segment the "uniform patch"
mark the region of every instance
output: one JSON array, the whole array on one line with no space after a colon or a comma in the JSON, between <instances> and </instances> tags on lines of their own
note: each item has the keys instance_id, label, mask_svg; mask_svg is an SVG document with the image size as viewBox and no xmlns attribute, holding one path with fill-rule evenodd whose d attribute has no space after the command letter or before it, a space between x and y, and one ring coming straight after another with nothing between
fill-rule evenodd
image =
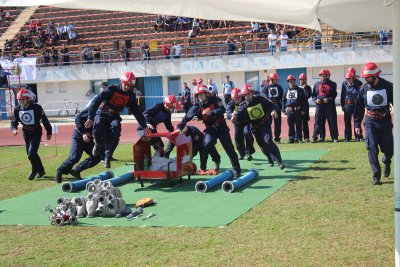
<instances>
[{"instance_id":1,"label":"uniform patch","mask_svg":"<svg viewBox=\"0 0 400 267\"><path fill-rule=\"evenodd\" d=\"M298 94L297 90L288 90L287 94L286 98L287 96L287 99L297 99L298 95Z\"/></svg>"},{"instance_id":2,"label":"uniform patch","mask_svg":"<svg viewBox=\"0 0 400 267\"><path fill-rule=\"evenodd\" d=\"M279 92L277 88L278 87L269 87L268 92L268 97L277 97L279 96Z\"/></svg>"},{"instance_id":3,"label":"uniform patch","mask_svg":"<svg viewBox=\"0 0 400 267\"><path fill-rule=\"evenodd\" d=\"M256 120L261 118L265 116L264 110L263 109L261 103L258 104L254 106L250 107L247 108L247 109L249 116L250 120Z\"/></svg>"},{"instance_id":4,"label":"uniform patch","mask_svg":"<svg viewBox=\"0 0 400 267\"><path fill-rule=\"evenodd\" d=\"M32 110L22 110L20 111L19 112L19 116L22 123L22 124L27 125L33 125L35 124L34 115L34 111Z\"/></svg>"},{"instance_id":5,"label":"uniform patch","mask_svg":"<svg viewBox=\"0 0 400 267\"><path fill-rule=\"evenodd\" d=\"M368 90L367 93L367 105L371 107L384 107L388 105L388 100L387 93L386 89L383 89L379 90Z\"/></svg>"}]
</instances>

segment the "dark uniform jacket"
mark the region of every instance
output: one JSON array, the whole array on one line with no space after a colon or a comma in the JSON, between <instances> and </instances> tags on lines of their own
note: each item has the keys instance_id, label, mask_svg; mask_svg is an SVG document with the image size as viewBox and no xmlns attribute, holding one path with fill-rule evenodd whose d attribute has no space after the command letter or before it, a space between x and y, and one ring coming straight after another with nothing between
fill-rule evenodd
<instances>
[{"instance_id":1,"label":"dark uniform jacket","mask_svg":"<svg viewBox=\"0 0 400 267\"><path fill-rule=\"evenodd\" d=\"M14 108L14 116L11 122L11 130L16 130L20 122L22 125L23 133L31 135L36 134L42 134L42 128L39 122L42 122L45 128L48 136L52 134L52 128L46 115L41 105L34 103L30 103L27 108L24 108L20 105Z\"/></svg>"},{"instance_id":2,"label":"dark uniform jacket","mask_svg":"<svg viewBox=\"0 0 400 267\"><path fill-rule=\"evenodd\" d=\"M154 126L154 127L158 125L160 123L164 123L165 126L168 131L171 132L174 130L171 120L171 113L169 110L165 109L163 103L156 103L144 112L144 116L146 120L146 123L148 123Z\"/></svg>"}]
</instances>

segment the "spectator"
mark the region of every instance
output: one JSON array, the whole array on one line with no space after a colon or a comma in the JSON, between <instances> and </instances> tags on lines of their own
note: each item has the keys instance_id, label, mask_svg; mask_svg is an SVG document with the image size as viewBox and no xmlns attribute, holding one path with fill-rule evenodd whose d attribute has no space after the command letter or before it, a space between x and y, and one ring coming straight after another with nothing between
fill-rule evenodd
<instances>
[{"instance_id":1,"label":"spectator","mask_svg":"<svg viewBox=\"0 0 400 267\"><path fill-rule=\"evenodd\" d=\"M316 32L315 36L314 37L314 41L315 49L321 49L322 47L321 39L321 35L320 32Z\"/></svg>"},{"instance_id":2,"label":"spectator","mask_svg":"<svg viewBox=\"0 0 400 267\"><path fill-rule=\"evenodd\" d=\"M94 61L95 63L99 63L101 62L100 57L101 59L101 48L97 45L93 50L93 55ZM129 54L128 55L129 57Z\"/></svg>"},{"instance_id":3,"label":"spectator","mask_svg":"<svg viewBox=\"0 0 400 267\"><path fill-rule=\"evenodd\" d=\"M44 65L47 67L49 66L50 58L50 54L48 49L47 48L43 48L41 55L44 61Z\"/></svg>"},{"instance_id":4,"label":"spectator","mask_svg":"<svg viewBox=\"0 0 400 267\"><path fill-rule=\"evenodd\" d=\"M230 80L230 76L228 74L225 79L225 82L221 85L223 86L224 100L226 105L231 101L231 97L232 89L235 88L234 82Z\"/></svg>"},{"instance_id":5,"label":"spectator","mask_svg":"<svg viewBox=\"0 0 400 267\"><path fill-rule=\"evenodd\" d=\"M121 55L121 56L123 59L125 63L130 61L130 56L129 51L125 46L125 44L120 51Z\"/></svg>"},{"instance_id":6,"label":"spectator","mask_svg":"<svg viewBox=\"0 0 400 267\"><path fill-rule=\"evenodd\" d=\"M33 20L32 19L29 25L28 24L29 29L29 33L33 35L36 35L37 33L37 26L35 21Z\"/></svg>"},{"instance_id":7,"label":"spectator","mask_svg":"<svg viewBox=\"0 0 400 267\"><path fill-rule=\"evenodd\" d=\"M19 56L18 54L17 58L18 56L23 58L26 57L27 57L27 54L26 53L22 48L19 52Z\"/></svg>"},{"instance_id":8,"label":"spectator","mask_svg":"<svg viewBox=\"0 0 400 267\"><path fill-rule=\"evenodd\" d=\"M191 44L192 40L192 39L196 37L196 34L194 30L192 29L191 29L188 34L188 41L189 45Z\"/></svg>"},{"instance_id":9,"label":"spectator","mask_svg":"<svg viewBox=\"0 0 400 267\"><path fill-rule=\"evenodd\" d=\"M87 64L92 64L93 56L93 52L91 48L88 48L90 47L86 45L86 46L82 52L82 55Z\"/></svg>"},{"instance_id":10,"label":"spectator","mask_svg":"<svg viewBox=\"0 0 400 267\"><path fill-rule=\"evenodd\" d=\"M382 30L377 33L379 33L380 43L382 45L387 45L388 36L389 32L389 30Z\"/></svg>"},{"instance_id":11,"label":"spectator","mask_svg":"<svg viewBox=\"0 0 400 267\"><path fill-rule=\"evenodd\" d=\"M235 42L233 38L229 35L226 40L225 43L227 46L228 55L232 55L236 52L234 52L236 49Z\"/></svg>"},{"instance_id":12,"label":"spectator","mask_svg":"<svg viewBox=\"0 0 400 267\"><path fill-rule=\"evenodd\" d=\"M210 90L212 95L218 97L218 92L216 84L214 83L212 79L208 79L207 86L209 90Z\"/></svg>"},{"instance_id":13,"label":"spectator","mask_svg":"<svg viewBox=\"0 0 400 267\"><path fill-rule=\"evenodd\" d=\"M71 41L72 42L74 46L76 43L77 35L75 31L71 30L70 32L69 30L68 37L68 44L69 46Z\"/></svg>"},{"instance_id":14,"label":"spectator","mask_svg":"<svg viewBox=\"0 0 400 267\"><path fill-rule=\"evenodd\" d=\"M194 37L199 36L200 30L200 25L199 18L198 20L197 18L193 20L192 27L193 32L194 30L195 35L196 36Z\"/></svg>"},{"instance_id":15,"label":"spectator","mask_svg":"<svg viewBox=\"0 0 400 267\"><path fill-rule=\"evenodd\" d=\"M60 50L63 60L63 65L69 65L70 63L69 49L66 46L65 48L65 44L63 44L62 47L61 52Z\"/></svg>"},{"instance_id":16,"label":"spectator","mask_svg":"<svg viewBox=\"0 0 400 267\"><path fill-rule=\"evenodd\" d=\"M239 49L239 53L241 54L245 54L246 52L246 40L244 40L243 36L240 36L238 41Z\"/></svg>"},{"instance_id":17,"label":"spectator","mask_svg":"<svg viewBox=\"0 0 400 267\"><path fill-rule=\"evenodd\" d=\"M163 55L165 59L169 59L170 57L171 52L169 46L165 43L163 43L162 46L162 55Z\"/></svg>"},{"instance_id":18,"label":"spectator","mask_svg":"<svg viewBox=\"0 0 400 267\"><path fill-rule=\"evenodd\" d=\"M147 61L151 60L150 48L146 42L143 42L143 44L141 48L143 60L147 60Z\"/></svg>"},{"instance_id":19,"label":"spectator","mask_svg":"<svg viewBox=\"0 0 400 267\"><path fill-rule=\"evenodd\" d=\"M52 47L51 51L50 55L51 53L51 57L54 63L54 66L58 66L58 59L59 61L58 50L54 47Z\"/></svg>"},{"instance_id":20,"label":"spectator","mask_svg":"<svg viewBox=\"0 0 400 267\"><path fill-rule=\"evenodd\" d=\"M12 51L13 49L12 41L9 41L7 38L4 45L4 51Z\"/></svg>"},{"instance_id":21,"label":"spectator","mask_svg":"<svg viewBox=\"0 0 400 267\"><path fill-rule=\"evenodd\" d=\"M6 10L5 13L5 19L8 23L11 19L11 16L9 10Z\"/></svg>"},{"instance_id":22,"label":"spectator","mask_svg":"<svg viewBox=\"0 0 400 267\"><path fill-rule=\"evenodd\" d=\"M251 22L251 26L252 38L256 38L258 33L260 32L260 27L258 23L256 22Z\"/></svg>"},{"instance_id":23,"label":"spectator","mask_svg":"<svg viewBox=\"0 0 400 267\"><path fill-rule=\"evenodd\" d=\"M38 37L35 41L34 45L34 49L39 50L43 48L43 43L41 39L39 38Z\"/></svg>"},{"instance_id":24,"label":"spectator","mask_svg":"<svg viewBox=\"0 0 400 267\"><path fill-rule=\"evenodd\" d=\"M162 31L166 30L165 29L164 21L161 15L158 15L155 21L155 23L154 28L157 33L160 28L161 28Z\"/></svg>"},{"instance_id":25,"label":"spectator","mask_svg":"<svg viewBox=\"0 0 400 267\"><path fill-rule=\"evenodd\" d=\"M174 42L172 48L173 57L177 59L181 57L181 51L182 49L179 43Z\"/></svg>"},{"instance_id":26,"label":"spectator","mask_svg":"<svg viewBox=\"0 0 400 267\"><path fill-rule=\"evenodd\" d=\"M280 52L286 52L288 47L288 36L284 30L282 30L280 35L278 39L280 43Z\"/></svg>"},{"instance_id":27,"label":"spectator","mask_svg":"<svg viewBox=\"0 0 400 267\"><path fill-rule=\"evenodd\" d=\"M270 34L268 36L269 45L269 49L272 53L276 52L276 45L277 39L277 35L276 35L274 30L270 30Z\"/></svg>"}]
</instances>

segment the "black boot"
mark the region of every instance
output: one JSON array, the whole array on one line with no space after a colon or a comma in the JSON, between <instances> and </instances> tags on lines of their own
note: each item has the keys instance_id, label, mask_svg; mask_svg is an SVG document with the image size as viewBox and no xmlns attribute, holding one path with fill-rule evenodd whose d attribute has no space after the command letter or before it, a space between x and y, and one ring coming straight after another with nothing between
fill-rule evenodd
<instances>
[{"instance_id":1,"label":"black boot","mask_svg":"<svg viewBox=\"0 0 400 267\"><path fill-rule=\"evenodd\" d=\"M247 160L250 161L254 160L253 159L252 155L250 154L247 155Z\"/></svg>"},{"instance_id":2,"label":"black boot","mask_svg":"<svg viewBox=\"0 0 400 267\"><path fill-rule=\"evenodd\" d=\"M79 172L74 169L73 168L70 172L70 174L74 177L78 179L82 179L80 172Z\"/></svg>"},{"instance_id":3,"label":"black boot","mask_svg":"<svg viewBox=\"0 0 400 267\"><path fill-rule=\"evenodd\" d=\"M56 175L56 181L57 183L61 183L62 181L62 172L58 169L57 168Z\"/></svg>"},{"instance_id":4,"label":"black boot","mask_svg":"<svg viewBox=\"0 0 400 267\"><path fill-rule=\"evenodd\" d=\"M215 162L214 165L214 170L217 170L217 172L220 168L220 163L219 162Z\"/></svg>"},{"instance_id":5,"label":"black boot","mask_svg":"<svg viewBox=\"0 0 400 267\"><path fill-rule=\"evenodd\" d=\"M110 159L106 157L104 160L104 166L107 168L111 168L111 164Z\"/></svg>"},{"instance_id":6,"label":"black boot","mask_svg":"<svg viewBox=\"0 0 400 267\"><path fill-rule=\"evenodd\" d=\"M278 165L279 166L281 170L285 169L286 167L285 163L282 161L283 162L279 162Z\"/></svg>"},{"instance_id":7,"label":"black boot","mask_svg":"<svg viewBox=\"0 0 400 267\"><path fill-rule=\"evenodd\" d=\"M384 171L384 177L389 177L391 173L391 169L389 164L385 164Z\"/></svg>"},{"instance_id":8,"label":"black boot","mask_svg":"<svg viewBox=\"0 0 400 267\"><path fill-rule=\"evenodd\" d=\"M41 178L46 174L44 170L42 170L38 172L38 176L36 177Z\"/></svg>"},{"instance_id":9,"label":"black boot","mask_svg":"<svg viewBox=\"0 0 400 267\"><path fill-rule=\"evenodd\" d=\"M372 184L375 185L381 185L380 179L375 177L372 177Z\"/></svg>"},{"instance_id":10,"label":"black boot","mask_svg":"<svg viewBox=\"0 0 400 267\"><path fill-rule=\"evenodd\" d=\"M38 173L37 171L31 171L30 175L28 177L29 180L33 180L35 178Z\"/></svg>"}]
</instances>

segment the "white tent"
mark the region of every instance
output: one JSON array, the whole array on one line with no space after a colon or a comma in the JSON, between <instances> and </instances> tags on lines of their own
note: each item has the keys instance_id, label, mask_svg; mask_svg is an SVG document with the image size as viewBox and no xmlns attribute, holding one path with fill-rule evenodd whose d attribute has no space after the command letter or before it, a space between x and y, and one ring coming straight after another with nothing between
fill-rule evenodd
<instances>
[{"instance_id":1,"label":"white tent","mask_svg":"<svg viewBox=\"0 0 400 267\"><path fill-rule=\"evenodd\" d=\"M394 117L394 141L395 213L396 266L400 267L400 166L399 162L400 144L400 125L399 121L400 113L400 19L400 0L286 0L282 1L272 0L225 0L221 1L209 0L91 0L0 0L0 5L11 6L29 6L46 5L66 8L83 9L96 9L118 11L125 11L182 16L207 19L266 22L287 24L320 30L319 21L327 24L338 30L353 32L369 31L387 29L393 29L393 66L394 96Z\"/></svg>"}]
</instances>

